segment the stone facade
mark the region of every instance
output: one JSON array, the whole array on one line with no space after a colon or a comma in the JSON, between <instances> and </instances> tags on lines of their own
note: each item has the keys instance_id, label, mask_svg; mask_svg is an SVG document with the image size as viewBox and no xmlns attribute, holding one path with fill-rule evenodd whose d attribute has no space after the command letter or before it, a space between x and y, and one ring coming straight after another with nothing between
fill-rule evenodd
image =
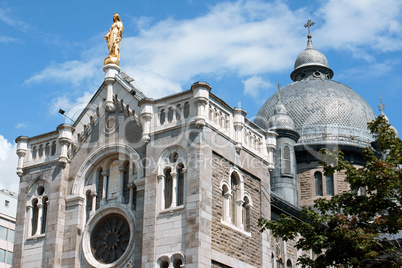
<instances>
[{"instance_id":1,"label":"stone facade","mask_svg":"<svg viewBox=\"0 0 402 268\"><path fill-rule=\"evenodd\" d=\"M355 137L325 133L334 127L320 126L300 126L300 119L293 121L287 109L296 117L300 114L305 115L305 109L284 106L305 97L299 90L312 90L318 79L331 79L334 72L324 65L311 74L314 63L305 70L299 69L291 76L301 80L293 83L263 106L259 125L246 118L246 110L231 107L211 92L211 87L205 82L195 82L189 90L155 100L147 97L132 84L133 79L122 72L119 66L110 64L104 66L105 77L101 86L73 124L60 124L55 131L32 137L21 136L16 139L18 160L17 173L20 177L20 191L16 221L13 267L140 267L149 268L182 267L256 267L295 267L297 258L303 253L295 249L295 241L284 242L280 237L273 237L270 231L259 232L257 222L259 218L277 219L282 212L296 216L301 206L312 205L318 197L328 198L337 193L350 190L342 173L335 173L331 179L325 177L313 151L325 147L332 137L349 150L346 156L356 160L362 146L371 140L366 130L358 130L365 135L355 144ZM262 117L272 113L271 119ZM315 106L320 105L313 96ZM347 132L351 127L340 128ZM310 80L303 80L307 74Z\"/></svg>"}]
</instances>

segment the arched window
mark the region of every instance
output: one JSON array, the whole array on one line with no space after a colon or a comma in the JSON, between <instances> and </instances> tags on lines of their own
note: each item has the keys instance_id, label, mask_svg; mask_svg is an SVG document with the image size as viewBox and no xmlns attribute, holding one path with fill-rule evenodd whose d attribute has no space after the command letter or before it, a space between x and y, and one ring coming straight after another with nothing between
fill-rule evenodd
<instances>
[{"instance_id":1,"label":"arched window","mask_svg":"<svg viewBox=\"0 0 402 268\"><path fill-rule=\"evenodd\" d=\"M37 148L35 145L32 150L32 159L36 159L37 155Z\"/></svg>"},{"instance_id":2,"label":"arched window","mask_svg":"<svg viewBox=\"0 0 402 268\"><path fill-rule=\"evenodd\" d=\"M42 158L43 157L44 149L42 143L39 147L39 158Z\"/></svg>"},{"instance_id":3,"label":"arched window","mask_svg":"<svg viewBox=\"0 0 402 268\"><path fill-rule=\"evenodd\" d=\"M163 125L165 121L166 118L165 111L163 108L160 113L160 125Z\"/></svg>"},{"instance_id":4,"label":"arched window","mask_svg":"<svg viewBox=\"0 0 402 268\"><path fill-rule=\"evenodd\" d=\"M177 204L178 206L183 204L184 190L184 174L183 170L184 168L183 164L178 164L177 169L178 182L177 193Z\"/></svg>"},{"instance_id":5,"label":"arched window","mask_svg":"<svg viewBox=\"0 0 402 268\"><path fill-rule=\"evenodd\" d=\"M237 192L239 189L239 181L235 174L233 172L231 175L231 203L230 210L231 220L232 224L236 225L237 223L237 218L236 220L237 212Z\"/></svg>"},{"instance_id":6,"label":"arched window","mask_svg":"<svg viewBox=\"0 0 402 268\"><path fill-rule=\"evenodd\" d=\"M164 195L165 201L165 209L170 208L170 207L172 203L172 197L173 183L173 179L171 175L171 170L170 168L166 168L165 171L165 191Z\"/></svg>"},{"instance_id":7,"label":"arched window","mask_svg":"<svg viewBox=\"0 0 402 268\"><path fill-rule=\"evenodd\" d=\"M52 143L51 152L52 157L55 153L56 151L56 141L53 141Z\"/></svg>"},{"instance_id":8,"label":"arched window","mask_svg":"<svg viewBox=\"0 0 402 268\"><path fill-rule=\"evenodd\" d=\"M331 175L327 175L326 178L326 194L329 196L333 196L334 194L334 179L332 173Z\"/></svg>"},{"instance_id":9,"label":"arched window","mask_svg":"<svg viewBox=\"0 0 402 268\"><path fill-rule=\"evenodd\" d=\"M190 113L190 106L188 102L187 101L184 105L184 118L188 118Z\"/></svg>"},{"instance_id":10,"label":"arched window","mask_svg":"<svg viewBox=\"0 0 402 268\"><path fill-rule=\"evenodd\" d=\"M179 103L176 107L175 111L176 115L176 120L180 120L181 116L181 106Z\"/></svg>"},{"instance_id":11,"label":"arched window","mask_svg":"<svg viewBox=\"0 0 402 268\"><path fill-rule=\"evenodd\" d=\"M286 265L288 267L292 267L292 263L290 259L288 259Z\"/></svg>"},{"instance_id":12,"label":"arched window","mask_svg":"<svg viewBox=\"0 0 402 268\"><path fill-rule=\"evenodd\" d=\"M172 108L173 107L169 107L168 112L167 119L168 117L168 122L172 122L173 118L173 112L174 112Z\"/></svg>"},{"instance_id":13,"label":"arched window","mask_svg":"<svg viewBox=\"0 0 402 268\"><path fill-rule=\"evenodd\" d=\"M183 263L181 259L178 259L174 261L173 267L176 268L180 268L181 267Z\"/></svg>"},{"instance_id":14,"label":"arched window","mask_svg":"<svg viewBox=\"0 0 402 268\"><path fill-rule=\"evenodd\" d=\"M287 145L282 148L282 174L292 175L290 174L292 173L291 166L291 151L290 146Z\"/></svg>"},{"instance_id":15,"label":"arched window","mask_svg":"<svg viewBox=\"0 0 402 268\"><path fill-rule=\"evenodd\" d=\"M49 156L50 152L50 144L48 143L46 143L45 150L45 155L46 157Z\"/></svg>"},{"instance_id":16,"label":"arched window","mask_svg":"<svg viewBox=\"0 0 402 268\"><path fill-rule=\"evenodd\" d=\"M251 230L251 204L250 200L248 196L245 196L243 200L244 202L242 208L242 214L244 230L250 232Z\"/></svg>"},{"instance_id":17,"label":"arched window","mask_svg":"<svg viewBox=\"0 0 402 268\"><path fill-rule=\"evenodd\" d=\"M322 173L320 171L316 171L314 174L315 186L315 195L318 196L323 196L323 190Z\"/></svg>"},{"instance_id":18,"label":"arched window","mask_svg":"<svg viewBox=\"0 0 402 268\"><path fill-rule=\"evenodd\" d=\"M185 183L186 179L185 156L185 150L178 146L176 148L166 149L162 154L159 160L158 165L158 181L161 200L160 205L160 209L166 209L173 208L184 205L185 201Z\"/></svg>"},{"instance_id":19,"label":"arched window","mask_svg":"<svg viewBox=\"0 0 402 268\"><path fill-rule=\"evenodd\" d=\"M36 186L31 188L32 189L29 195L30 196L28 206L28 211L29 225L28 223L29 229L29 235L32 236L43 234L46 232L47 215L48 207L48 198L46 194L45 189L43 185Z\"/></svg>"},{"instance_id":20,"label":"arched window","mask_svg":"<svg viewBox=\"0 0 402 268\"><path fill-rule=\"evenodd\" d=\"M90 215L92 208L92 201L91 192L89 189L86 194L86 220L88 221L89 217L90 219Z\"/></svg>"},{"instance_id":21,"label":"arched window","mask_svg":"<svg viewBox=\"0 0 402 268\"><path fill-rule=\"evenodd\" d=\"M168 268L169 267L169 263L166 261L162 261L160 264L160 268Z\"/></svg>"}]
</instances>

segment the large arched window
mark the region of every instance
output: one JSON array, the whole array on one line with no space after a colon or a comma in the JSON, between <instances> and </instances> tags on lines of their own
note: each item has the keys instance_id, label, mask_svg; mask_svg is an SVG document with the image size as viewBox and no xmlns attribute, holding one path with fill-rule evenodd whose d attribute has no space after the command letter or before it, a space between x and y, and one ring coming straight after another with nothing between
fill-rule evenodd
<instances>
[{"instance_id":1,"label":"large arched window","mask_svg":"<svg viewBox=\"0 0 402 268\"><path fill-rule=\"evenodd\" d=\"M243 177L240 172L237 168L233 168L230 174L229 180L225 179L221 181L220 186L222 193L222 222L226 223L232 226L235 226L246 231L250 231L251 214L252 204L251 196L246 192L244 190L244 184Z\"/></svg>"},{"instance_id":2,"label":"large arched window","mask_svg":"<svg viewBox=\"0 0 402 268\"><path fill-rule=\"evenodd\" d=\"M27 208L28 220L28 236L38 236L46 233L46 228L47 224L48 202L48 196L44 184L40 183L34 185L31 189L29 196Z\"/></svg>"},{"instance_id":3,"label":"large arched window","mask_svg":"<svg viewBox=\"0 0 402 268\"><path fill-rule=\"evenodd\" d=\"M185 202L185 181L186 175L185 160L186 154L183 148L176 146L164 151L161 156L159 160L158 182L159 186L160 196L160 206L161 210L174 208L183 206Z\"/></svg>"},{"instance_id":4,"label":"large arched window","mask_svg":"<svg viewBox=\"0 0 402 268\"><path fill-rule=\"evenodd\" d=\"M316 171L314 174L315 186L315 195L318 196L323 196L323 188L322 173L320 171Z\"/></svg>"}]
</instances>

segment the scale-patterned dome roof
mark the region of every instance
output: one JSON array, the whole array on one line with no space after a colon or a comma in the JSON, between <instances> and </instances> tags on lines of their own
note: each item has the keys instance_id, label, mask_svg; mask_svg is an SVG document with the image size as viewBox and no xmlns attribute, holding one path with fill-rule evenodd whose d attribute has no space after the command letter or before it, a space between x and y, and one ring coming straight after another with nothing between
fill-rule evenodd
<instances>
[{"instance_id":1,"label":"scale-patterned dome roof","mask_svg":"<svg viewBox=\"0 0 402 268\"><path fill-rule=\"evenodd\" d=\"M296 60L294 65L294 69L297 69L305 66L320 65L325 67L329 67L328 62L325 56L321 52L317 50L313 47L311 37L310 39L309 37L308 42L306 49L301 52L298 56Z\"/></svg>"},{"instance_id":2,"label":"scale-patterned dome roof","mask_svg":"<svg viewBox=\"0 0 402 268\"><path fill-rule=\"evenodd\" d=\"M292 83L284 87L280 91L282 104L286 107L287 113L294 121L294 126L301 136L299 143L304 143L317 142L330 139L340 141L360 143L365 146L371 141L371 136L367 128L367 123L375 119L375 115L372 109L362 97L350 88L340 83L331 80L315 79L310 78ZM268 123L270 118L274 116L278 93L276 93L268 99L258 112L255 122L266 130L270 127Z\"/></svg>"}]
</instances>

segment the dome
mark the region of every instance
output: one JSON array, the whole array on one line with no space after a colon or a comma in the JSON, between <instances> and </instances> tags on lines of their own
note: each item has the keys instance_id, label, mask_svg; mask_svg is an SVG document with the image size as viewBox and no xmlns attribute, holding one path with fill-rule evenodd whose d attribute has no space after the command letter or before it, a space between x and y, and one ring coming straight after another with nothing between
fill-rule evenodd
<instances>
[{"instance_id":1,"label":"dome","mask_svg":"<svg viewBox=\"0 0 402 268\"><path fill-rule=\"evenodd\" d=\"M328 79L314 78L310 78L295 82L284 87L280 90L281 100L287 111L287 113L293 120L295 129L301 136L298 143L322 143L322 141L332 141L340 143L351 143L356 145L365 146L371 142L372 137L367 127L367 123L375 119L375 115L372 109L362 97L350 88L340 83ZM275 114L277 98L277 93L276 93L268 99L258 112L255 123L265 129L270 128L270 120Z\"/></svg>"},{"instance_id":2,"label":"dome","mask_svg":"<svg viewBox=\"0 0 402 268\"><path fill-rule=\"evenodd\" d=\"M328 63L328 62L325 56L320 51L316 50L312 44L312 40L309 37L308 42L306 49L301 52L298 56L296 60L294 65L294 69L297 69L302 67L314 65L315 66L321 66L329 68Z\"/></svg>"},{"instance_id":3,"label":"dome","mask_svg":"<svg viewBox=\"0 0 402 268\"><path fill-rule=\"evenodd\" d=\"M273 116L269 118L268 123L268 128L274 128L272 127L279 128L294 128L294 122L291 117L287 114L287 111L284 105L279 101L275 107L275 111Z\"/></svg>"},{"instance_id":4,"label":"dome","mask_svg":"<svg viewBox=\"0 0 402 268\"><path fill-rule=\"evenodd\" d=\"M350 88L338 82L331 80L333 76L333 72L329 67L326 57L313 47L310 27L315 24L309 20L305 26L308 30L308 40L306 49L299 54L295 62L294 69L290 76L294 82L284 87L280 91L281 102L285 108L286 106L287 114L294 121L294 129L301 135L298 144L344 144L361 147L365 147L369 145L373 138L367 127L367 123L375 119L375 115L372 109L362 97ZM278 92L268 99L259 111L255 120L256 124L265 129L272 127L273 122L277 122L276 115L277 106L276 103Z\"/></svg>"}]
</instances>

